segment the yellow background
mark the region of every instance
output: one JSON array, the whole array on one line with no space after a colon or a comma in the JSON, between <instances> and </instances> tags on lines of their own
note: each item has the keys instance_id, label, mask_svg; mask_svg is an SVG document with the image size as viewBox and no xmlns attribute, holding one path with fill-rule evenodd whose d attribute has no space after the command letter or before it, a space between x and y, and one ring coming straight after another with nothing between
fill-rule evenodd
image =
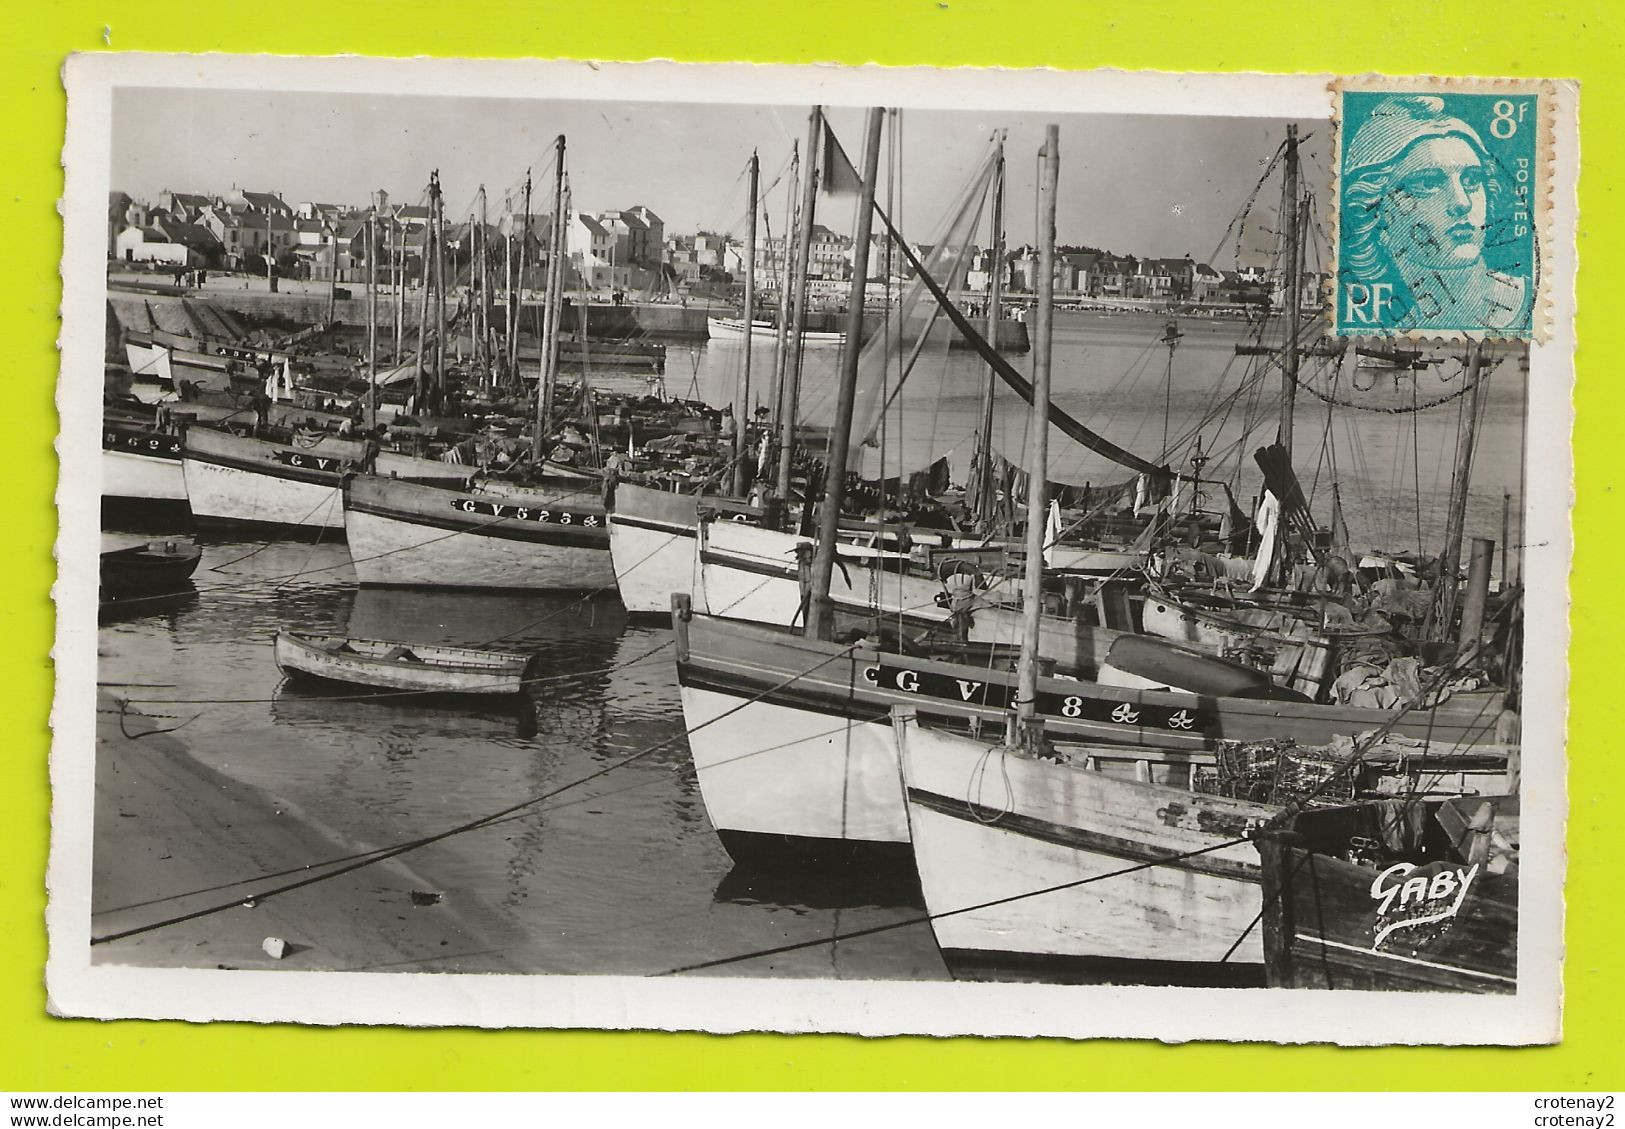
<instances>
[{"instance_id":1,"label":"yellow background","mask_svg":"<svg viewBox=\"0 0 1625 1129\"><path fill-rule=\"evenodd\" d=\"M1621 1086L1620 1030L1625 1015L1621 792L1614 733L1620 716L1620 568L1625 532L1619 493L1621 380L1617 281L1624 267L1621 142L1625 137L1623 7L1617 0L1560 6L1490 0L1274 4L1228 0L1010 3L997 0L826 0L816 3L626 0L613 4L282 1L244 6L130 0L19 2L9 6L1 39L0 306L7 545L0 623L4 741L0 763L0 1089L1040 1088L1301 1089L1595 1089ZM327 1029L48 1019L43 986L48 724L51 688L55 383L64 97L58 69L69 51L120 50L717 60L1204 70L1426 73L1574 77L1583 82L1573 642L1565 1042L1556 1048L1439 1050L1296 1048L1031 1040L817 1037Z\"/></svg>"}]
</instances>

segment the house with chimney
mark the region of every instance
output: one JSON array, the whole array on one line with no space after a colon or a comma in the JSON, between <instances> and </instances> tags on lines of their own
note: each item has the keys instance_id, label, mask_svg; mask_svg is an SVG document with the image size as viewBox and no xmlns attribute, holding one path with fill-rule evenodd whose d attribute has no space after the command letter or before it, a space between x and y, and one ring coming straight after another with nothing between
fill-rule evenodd
<instances>
[{"instance_id":1,"label":"house with chimney","mask_svg":"<svg viewBox=\"0 0 1625 1129\"><path fill-rule=\"evenodd\" d=\"M235 188L223 200L228 204L239 204L250 213L280 217L290 220L295 219L295 210L284 201L278 193L252 191Z\"/></svg>"},{"instance_id":2,"label":"house with chimney","mask_svg":"<svg viewBox=\"0 0 1625 1129\"><path fill-rule=\"evenodd\" d=\"M176 192L166 189L159 196L158 207L177 221L185 223L197 223L205 210L219 203L216 198L205 195Z\"/></svg>"}]
</instances>

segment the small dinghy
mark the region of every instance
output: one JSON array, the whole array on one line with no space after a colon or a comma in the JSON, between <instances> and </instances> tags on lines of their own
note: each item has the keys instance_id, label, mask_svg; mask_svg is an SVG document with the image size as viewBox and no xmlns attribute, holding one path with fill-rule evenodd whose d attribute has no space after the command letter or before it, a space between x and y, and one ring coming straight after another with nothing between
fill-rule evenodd
<instances>
[{"instance_id":1,"label":"small dinghy","mask_svg":"<svg viewBox=\"0 0 1625 1129\"><path fill-rule=\"evenodd\" d=\"M160 540L102 553L100 563L100 583L104 598L138 594L178 592L185 588L198 566L202 550L190 541Z\"/></svg>"},{"instance_id":2,"label":"small dinghy","mask_svg":"<svg viewBox=\"0 0 1625 1129\"><path fill-rule=\"evenodd\" d=\"M434 694L508 695L521 693L530 656L516 653L401 642L347 638L286 630L277 633L274 650L276 665L286 675L378 688Z\"/></svg>"}]
</instances>

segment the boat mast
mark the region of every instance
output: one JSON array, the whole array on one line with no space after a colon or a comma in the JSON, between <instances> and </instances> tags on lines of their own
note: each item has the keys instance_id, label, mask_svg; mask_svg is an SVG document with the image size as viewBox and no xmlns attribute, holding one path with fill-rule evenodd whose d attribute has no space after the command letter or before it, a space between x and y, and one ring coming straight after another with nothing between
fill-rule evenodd
<instances>
[{"instance_id":1,"label":"boat mast","mask_svg":"<svg viewBox=\"0 0 1625 1129\"><path fill-rule=\"evenodd\" d=\"M858 346L862 332L881 133L885 110L876 106L868 111L860 197L855 220L853 270L847 310L845 345L842 352L839 389L826 460L825 495L819 516L818 540L812 568L810 601L805 632L808 638L829 639L833 625L833 602L829 595L834 566L838 526L844 495L847 464L861 350Z\"/></svg>"},{"instance_id":2,"label":"boat mast","mask_svg":"<svg viewBox=\"0 0 1625 1129\"><path fill-rule=\"evenodd\" d=\"M744 300L745 340L740 384L736 397L734 414L735 431L733 449L732 493L737 497L744 494L746 481L746 460L748 453L748 424L750 416L751 374L753 348L755 295L755 273L757 246L757 224L759 177L759 156L754 149L749 161L749 212L747 224Z\"/></svg>"},{"instance_id":3,"label":"boat mast","mask_svg":"<svg viewBox=\"0 0 1625 1129\"><path fill-rule=\"evenodd\" d=\"M401 238L397 239L397 223L391 216L387 221L387 239L391 257L393 281L393 342L392 365L400 365L403 347L405 282L404 277L405 242L403 232Z\"/></svg>"},{"instance_id":4,"label":"boat mast","mask_svg":"<svg viewBox=\"0 0 1625 1129\"><path fill-rule=\"evenodd\" d=\"M1299 377L1300 289L1300 267L1302 252L1300 243L1298 130L1296 124L1288 124L1284 168L1284 221L1287 257L1284 282L1285 324L1285 340L1281 357L1282 372L1279 443L1284 453L1283 464L1290 470L1292 463L1295 394ZM1288 522L1286 518L1284 498L1277 498L1281 510L1276 529L1274 565L1281 583L1285 584L1292 576L1292 563L1288 558Z\"/></svg>"},{"instance_id":5,"label":"boat mast","mask_svg":"<svg viewBox=\"0 0 1625 1129\"><path fill-rule=\"evenodd\" d=\"M1028 499L1026 533L1022 647L1019 658L1015 724L1007 730L1006 746L1030 749L1042 744L1042 718L1037 709L1038 657L1042 607L1041 589L1044 565L1044 541L1046 532L1049 412L1054 291L1054 268L1059 160L1058 125L1047 125L1038 195L1039 282L1036 315L1028 469Z\"/></svg>"},{"instance_id":6,"label":"boat mast","mask_svg":"<svg viewBox=\"0 0 1625 1129\"><path fill-rule=\"evenodd\" d=\"M533 462L540 466L547 427L552 414L556 365L560 287L563 277L559 261L560 257L564 187L566 137L561 133L555 140L555 185L549 235L541 358L537 398L537 413L532 454Z\"/></svg>"},{"instance_id":7,"label":"boat mast","mask_svg":"<svg viewBox=\"0 0 1625 1129\"><path fill-rule=\"evenodd\" d=\"M437 169L431 178L431 209L434 227L436 294L436 329L434 386L436 391L436 412L440 409L440 396L444 390L446 380L445 365L446 357L445 342L447 329L445 304L446 296L446 264L442 197Z\"/></svg>"},{"instance_id":8,"label":"boat mast","mask_svg":"<svg viewBox=\"0 0 1625 1129\"><path fill-rule=\"evenodd\" d=\"M479 333L477 355L482 387L488 390L492 386L489 343L490 331L489 279L488 264L489 250L487 245L488 233L487 200L485 186L481 184L478 191L479 203L478 213L479 281L478 323Z\"/></svg>"},{"instance_id":9,"label":"boat mast","mask_svg":"<svg viewBox=\"0 0 1625 1129\"><path fill-rule=\"evenodd\" d=\"M821 107L815 106L809 116L806 165L794 271L795 294L792 299L792 327L786 345L794 352L786 359L785 379L780 391L779 417L780 443L778 467L775 489L780 498L787 499L789 495L802 362L802 336L805 330L807 299L807 278L817 193L818 145L822 119Z\"/></svg>"},{"instance_id":10,"label":"boat mast","mask_svg":"<svg viewBox=\"0 0 1625 1129\"><path fill-rule=\"evenodd\" d=\"M414 410L421 412L425 395L425 358L427 325L429 314L429 280L431 227L426 217L420 253L420 297L414 383Z\"/></svg>"},{"instance_id":11,"label":"boat mast","mask_svg":"<svg viewBox=\"0 0 1625 1129\"><path fill-rule=\"evenodd\" d=\"M510 305L508 327L508 369L518 384L518 337L522 324L526 255L531 227L530 215L532 184L531 171L527 169L523 194L523 212L519 251L514 273L514 282L510 292ZM510 260L512 235L510 231Z\"/></svg>"},{"instance_id":12,"label":"boat mast","mask_svg":"<svg viewBox=\"0 0 1625 1129\"><path fill-rule=\"evenodd\" d=\"M376 426L377 377L377 272L376 265L378 240L377 235L378 217L376 203L367 220L368 306L368 380L367 401L370 427Z\"/></svg>"},{"instance_id":13,"label":"boat mast","mask_svg":"<svg viewBox=\"0 0 1625 1129\"><path fill-rule=\"evenodd\" d=\"M998 350L1005 246L1003 221L1005 174L1003 142L1001 137L995 168L992 221L992 258L990 262L987 321L987 340ZM999 377L990 365L982 399L979 435L980 453L980 471L978 479L978 497L973 500L981 529L986 532L992 528L995 503L993 468L992 434L995 385Z\"/></svg>"},{"instance_id":14,"label":"boat mast","mask_svg":"<svg viewBox=\"0 0 1625 1129\"><path fill-rule=\"evenodd\" d=\"M1485 346L1483 340L1475 340L1470 348L1466 377L1471 389L1459 437L1451 491L1445 545L1440 558L1437 615L1431 634L1438 640L1448 639L1453 629L1459 589L1458 575L1464 533L1468 488L1476 441L1476 429L1481 403Z\"/></svg>"},{"instance_id":15,"label":"boat mast","mask_svg":"<svg viewBox=\"0 0 1625 1129\"><path fill-rule=\"evenodd\" d=\"M799 141L794 141L786 194L786 220L781 239L779 290L776 332L775 366L768 402L771 411L770 431L776 434L779 425L780 403L787 361L788 324L790 319L792 242L796 228L796 195L800 172Z\"/></svg>"},{"instance_id":16,"label":"boat mast","mask_svg":"<svg viewBox=\"0 0 1625 1129\"><path fill-rule=\"evenodd\" d=\"M1299 369L1298 337L1300 330L1300 267L1298 130L1294 123L1287 126L1284 179L1285 206L1284 225L1287 236L1287 260L1285 273L1286 339L1282 357L1280 443L1285 453L1287 465L1291 464L1293 441L1294 405Z\"/></svg>"}]
</instances>

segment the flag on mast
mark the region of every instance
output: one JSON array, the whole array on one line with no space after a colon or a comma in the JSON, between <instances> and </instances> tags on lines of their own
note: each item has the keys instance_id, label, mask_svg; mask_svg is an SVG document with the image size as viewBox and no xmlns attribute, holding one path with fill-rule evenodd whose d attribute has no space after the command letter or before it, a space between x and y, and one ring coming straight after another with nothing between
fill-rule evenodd
<instances>
[{"instance_id":1,"label":"flag on mast","mask_svg":"<svg viewBox=\"0 0 1625 1129\"><path fill-rule=\"evenodd\" d=\"M822 189L828 196L858 195L862 189L862 180L826 120L823 127L824 149L822 168Z\"/></svg>"}]
</instances>

